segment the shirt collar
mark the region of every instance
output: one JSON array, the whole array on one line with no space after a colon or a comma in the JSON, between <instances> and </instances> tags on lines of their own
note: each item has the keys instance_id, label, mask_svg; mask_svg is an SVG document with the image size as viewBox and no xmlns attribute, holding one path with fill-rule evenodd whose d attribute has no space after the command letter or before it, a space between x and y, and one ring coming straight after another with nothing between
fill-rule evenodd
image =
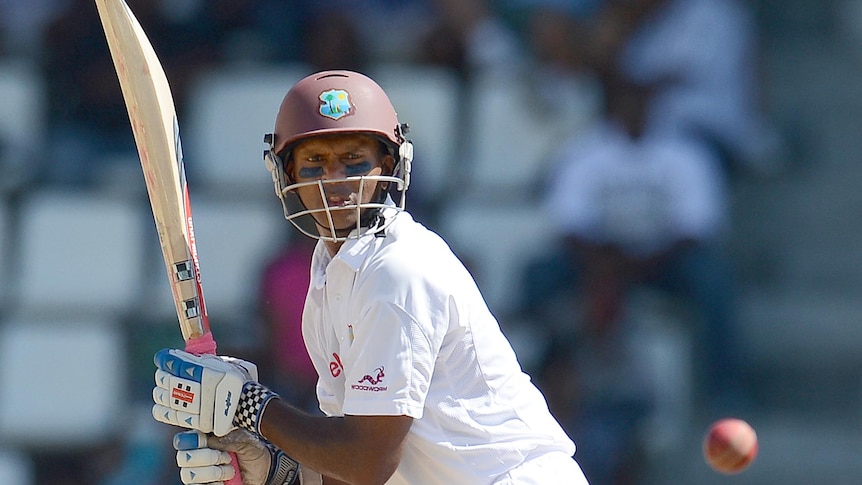
<instances>
[{"instance_id":1,"label":"shirt collar","mask_svg":"<svg viewBox=\"0 0 862 485\"><path fill-rule=\"evenodd\" d=\"M333 258L344 263L354 271L358 271L363 262L378 240L381 240L385 233L380 233L366 229L366 233L355 239L348 239ZM381 216L388 219L393 218L385 230L388 230L395 221L400 212L396 209L387 207L381 210Z\"/></svg>"},{"instance_id":2,"label":"shirt collar","mask_svg":"<svg viewBox=\"0 0 862 485\"><path fill-rule=\"evenodd\" d=\"M316 289L320 289L324 286L326 279L326 269L332 259L332 258L325 244L322 240L318 240L313 253L311 268L311 285Z\"/></svg>"}]
</instances>

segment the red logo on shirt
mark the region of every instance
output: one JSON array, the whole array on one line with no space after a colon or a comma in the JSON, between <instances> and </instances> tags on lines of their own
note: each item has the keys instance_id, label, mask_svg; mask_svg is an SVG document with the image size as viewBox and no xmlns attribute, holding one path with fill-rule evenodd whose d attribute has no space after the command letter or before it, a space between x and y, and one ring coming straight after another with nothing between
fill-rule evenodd
<instances>
[{"instance_id":1,"label":"red logo on shirt","mask_svg":"<svg viewBox=\"0 0 862 485\"><path fill-rule=\"evenodd\" d=\"M330 371L333 378L337 378L341 374L343 370L343 366L341 362L340 357L337 353L333 353L332 355L335 361L331 361L329 365Z\"/></svg>"},{"instance_id":2,"label":"red logo on shirt","mask_svg":"<svg viewBox=\"0 0 862 485\"><path fill-rule=\"evenodd\" d=\"M387 390L388 388L384 386L376 386L382 382L385 375L383 366L382 366L375 369L373 375L367 374L360 379L356 384L351 385L351 389L374 392L382 392Z\"/></svg>"},{"instance_id":3,"label":"red logo on shirt","mask_svg":"<svg viewBox=\"0 0 862 485\"><path fill-rule=\"evenodd\" d=\"M375 369L375 376L373 377L367 374L357 382L360 383L367 382L372 385L376 385L382 381L384 376L385 376L384 371L384 367L382 366Z\"/></svg>"}]
</instances>

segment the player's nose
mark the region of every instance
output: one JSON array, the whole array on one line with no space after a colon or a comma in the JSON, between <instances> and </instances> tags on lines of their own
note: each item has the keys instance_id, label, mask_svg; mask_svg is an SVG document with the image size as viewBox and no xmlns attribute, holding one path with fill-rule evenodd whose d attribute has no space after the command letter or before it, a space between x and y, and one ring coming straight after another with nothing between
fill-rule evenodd
<instances>
[{"instance_id":1,"label":"player's nose","mask_svg":"<svg viewBox=\"0 0 862 485\"><path fill-rule=\"evenodd\" d=\"M343 179L348 177L347 168L346 164L339 162L333 162L325 164L323 172L322 179L327 180L334 180Z\"/></svg>"}]
</instances>

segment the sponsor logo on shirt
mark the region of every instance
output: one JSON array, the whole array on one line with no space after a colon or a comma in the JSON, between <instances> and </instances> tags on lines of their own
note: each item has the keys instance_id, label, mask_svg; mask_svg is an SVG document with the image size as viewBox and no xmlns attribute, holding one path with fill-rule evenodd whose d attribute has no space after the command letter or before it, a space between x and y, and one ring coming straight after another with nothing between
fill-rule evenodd
<instances>
[{"instance_id":1,"label":"sponsor logo on shirt","mask_svg":"<svg viewBox=\"0 0 862 485\"><path fill-rule=\"evenodd\" d=\"M337 353L332 354L334 360L329 363L330 372L333 378L337 378L342 372L344 368L341 362L340 357Z\"/></svg>"},{"instance_id":2,"label":"sponsor logo on shirt","mask_svg":"<svg viewBox=\"0 0 862 485\"><path fill-rule=\"evenodd\" d=\"M382 392L387 390L387 387L377 385L381 384L385 376L384 367L380 367L376 368L372 374L367 374L360 379L356 384L351 385L351 389L356 390L374 392Z\"/></svg>"}]
</instances>

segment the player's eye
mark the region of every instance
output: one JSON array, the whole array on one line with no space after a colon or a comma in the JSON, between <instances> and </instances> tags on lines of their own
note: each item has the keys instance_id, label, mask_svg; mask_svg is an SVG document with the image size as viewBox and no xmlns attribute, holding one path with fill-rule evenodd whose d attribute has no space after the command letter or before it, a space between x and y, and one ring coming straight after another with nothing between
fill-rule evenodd
<instances>
[{"instance_id":1,"label":"player's eye","mask_svg":"<svg viewBox=\"0 0 862 485\"><path fill-rule=\"evenodd\" d=\"M363 161L358 163L345 166L345 174L348 176L357 176L366 174L371 171L371 163L368 161Z\"/></svg>"}]
</instances>

